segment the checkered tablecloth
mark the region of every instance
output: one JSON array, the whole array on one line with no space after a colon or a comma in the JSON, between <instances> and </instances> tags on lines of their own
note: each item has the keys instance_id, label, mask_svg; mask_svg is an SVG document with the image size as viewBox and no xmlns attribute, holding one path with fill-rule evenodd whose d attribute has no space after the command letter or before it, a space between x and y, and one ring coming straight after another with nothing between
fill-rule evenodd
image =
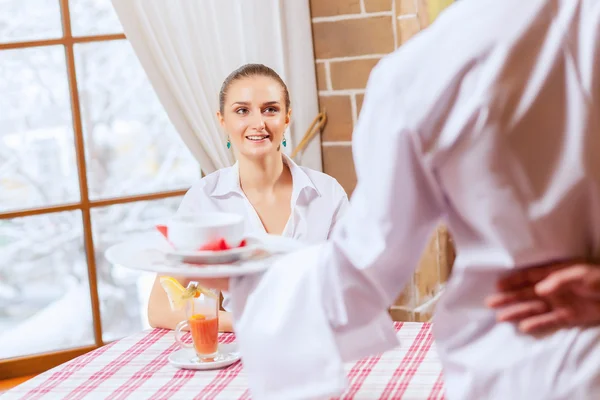
<instances>
[{"instance_id":1,"label":"checkered tablecloth","mask_svg":"<svg viewBox=\"0 0 600 400\"><path fill-rule=\"evenodd\" d=\"M40 375L0 395L0 400L17 399L135 399L250 399L250 394L247 388L247 377L243 370L241 361L224 369L212 371L197 371L177 369L168 364L167 356L179 348L174 342L172 331L156 329L139 333L110 344L72 360ZM350 387L340 399L413 399L436 400L443 399L443 384L440 364L435 351L430 325L421 323L395 323L401 344L397 349L347 365ZM235 338L233 334L221 334L220 342L232 342Z\"/></svg>"}]
</instances>

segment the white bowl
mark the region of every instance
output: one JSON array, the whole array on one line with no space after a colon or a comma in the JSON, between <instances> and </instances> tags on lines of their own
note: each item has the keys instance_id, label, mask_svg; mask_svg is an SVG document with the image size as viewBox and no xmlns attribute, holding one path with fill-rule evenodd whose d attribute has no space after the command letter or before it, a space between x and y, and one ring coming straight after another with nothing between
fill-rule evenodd
<instances>
[{"instance_id":1,"label":"white bowl","mask_svg":"<svg viewBox=\"0 0 600 400\"><path fill-rule=\"evenodd\" d=\"M177 250L190 251L196 251L209 242L223 238L231 246L237 246L243 238L244 230L244 221L241 215L230 213L212 212L210 213L182 214L174 216L167 224L168 239Z\"/></svg>"}]
</instances>

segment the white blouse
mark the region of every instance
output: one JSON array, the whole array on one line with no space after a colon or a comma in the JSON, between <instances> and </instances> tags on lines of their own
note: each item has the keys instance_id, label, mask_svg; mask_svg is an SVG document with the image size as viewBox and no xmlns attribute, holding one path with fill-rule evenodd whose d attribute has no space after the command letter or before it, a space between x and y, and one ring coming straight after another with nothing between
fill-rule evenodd
<instances>
[{"instance_id":1,"label":"white blouse","mask_svg":"<svg viewBox=\"0 0 600 400\"><path fill-rule=\"evenodd\" d=\"M283 160L288 166L292 176L293 185L291 201L291 213L282 235L310 244L324 242L329 238L334 226L344 213L348 205L348 197L344 190L335 178L320 172L297 165L291 158L283 153ZM205 177L191 187L184 197L177 213L182 214L198 212L226 212L238 214L245 218L245 234L262 233L267 233L257 213L241 189L239 177L239 164L237 163L230 167L221 169ZM223 305L224 310L230 311L229 294L223 293L224 298Z\"/></svg>"}]
</instances>

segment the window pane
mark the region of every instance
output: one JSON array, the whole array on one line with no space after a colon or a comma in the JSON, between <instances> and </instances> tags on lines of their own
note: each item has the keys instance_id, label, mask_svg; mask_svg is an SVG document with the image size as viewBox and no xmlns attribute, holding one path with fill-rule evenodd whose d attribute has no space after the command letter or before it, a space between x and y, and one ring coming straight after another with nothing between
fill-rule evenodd
<instances>
[{"instance_id":1,"label":"window pane","mask_svg":"<svg viewBox=\"0 0 600 400\"><path fill-rule=\"evenodd\" d=\"M152 231L156 224L165 222L167 218L174 214L182 198L176 197L152 201L137 202L92 209L92 220L94 228L94 240L96 251L98 282L100 289L100 299L103 306L102 315L103 341L110 341L115 340L149 327L147 323L147 303L155 274L135 271L118 265L111 265L106 259L104 255L105 250L112 245L125 240L135 234L142 232Z\"/></svg>"},{"instance_id":2,"label":"window pane","mask_svg":"<svg viewBox=\"0 0 600 400\"><path fill-rule=\"evenodd\" d=\"M83 36L103 34L123 33L122 27L110 0L69 0L71 18L72 32L74 36Z\"/></svg>"},{"instance_id":3,"label":"window pane","mask_svg":"<svg viewBox=\"0 0 600 400\"><path fill-rule=\"evenodd\" d=\"M73 211L5 220L0 221L0 359L59 350L93 344L94 338L87 269L82 233L82 220L80 211Z\"/></svg>"},{"instance_id":4,"label":"window pane","mask_svg":"<svg viewBox=\"0 0 600 400\"><path fill-rule=\"evenodd\" d=\"M52 46L0 51L0 134L0 212L12 209L51 205L79 200L79 191L77 170L64 51L63 46Z\"/></svg>"},{"instance_id":5,"label":"window pane","mask_svg":"<svg viewBox=\"0 0 600 400\"><path fill-rule=\"evenodd\" d=\"M16 42L45 39L54 39L62 37L62 27L59 2L58 0L0 0L0 42L4 43L11 42Z\"/></svg>"},{"instance_id":6,"label":"window pane","mask_svg":"<svg viewBox=\"0 0 600 400\"><path fill-rule=\"evenodd\" d=\"M81 44L75 46L77 66L77 79L80 93L85 140L90 197L94 199L169 190L187 187L201 176L199 166L181 140L165 113L129 43L123 40Z\"/></svg>"}]
</instances>

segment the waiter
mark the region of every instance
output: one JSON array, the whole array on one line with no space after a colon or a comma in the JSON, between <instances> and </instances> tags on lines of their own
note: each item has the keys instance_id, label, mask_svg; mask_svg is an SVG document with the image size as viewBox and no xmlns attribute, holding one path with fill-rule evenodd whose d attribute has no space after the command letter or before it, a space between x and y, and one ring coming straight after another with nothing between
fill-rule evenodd
<instances>
[{"instance_id":1,"label":"waiter","mask_svg":"<svg viewBox=\"0 0 600 400\"><path fill-rule=\"evenodd\" d=\"M358 181L348 213L330 241L281 258L264 274L207 283L231 289L235 327L253 395L259 399L314 399L340 393L347 383L341 363L393 348L399 344L385 311L413 273L430 232L443 219L451 229L458 250L452 276L436 311L434 329L439 356L443 364L448 399L600 399L600 327L565 328L543 336L526 335L512 322L497 322L495 310L486 307L486 298L495 293L498 279L527 266L572 259L587 259L600 254L600 0L463 0L448 8L432 26L383 60L372 70L361 114L352 140Z\"/></svg>"}]
</instances>

